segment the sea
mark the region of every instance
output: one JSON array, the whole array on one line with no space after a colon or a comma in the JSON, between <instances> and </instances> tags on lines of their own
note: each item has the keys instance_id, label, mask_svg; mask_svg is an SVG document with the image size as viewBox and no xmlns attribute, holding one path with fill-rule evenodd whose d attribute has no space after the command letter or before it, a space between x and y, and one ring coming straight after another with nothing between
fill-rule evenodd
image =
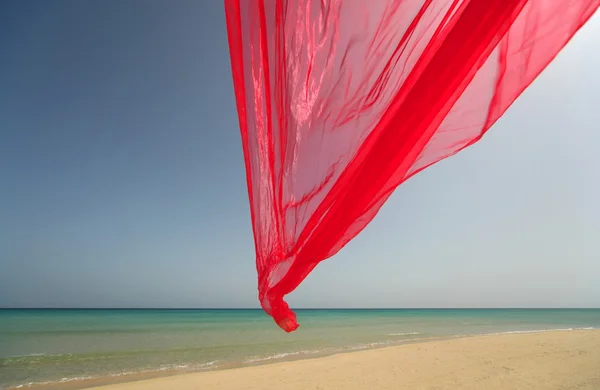
<instances>
[{"instance_id":1,"label":"sea","mask_svg":"<svg viewBox=\"0 0 600 390\"><path fill-rule=\"evenodd\" d=\"M222 369L309 358L339 353L439 339L462 337L471 335L600 329L600 309L379 309L296 310L301 327L295 332L288 334L279 329L270 317L260 310L202 309L170 310L122 309L117 310L49 309L16 310L0 310L0 389L75 389L98 385L183 373Z\"/></svg>"}]
</instances>

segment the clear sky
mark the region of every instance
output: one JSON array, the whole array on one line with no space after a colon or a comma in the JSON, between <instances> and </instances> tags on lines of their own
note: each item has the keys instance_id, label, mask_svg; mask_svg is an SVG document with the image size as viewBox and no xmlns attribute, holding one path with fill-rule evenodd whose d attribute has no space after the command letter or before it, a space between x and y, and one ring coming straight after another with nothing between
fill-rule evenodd
<instances>
[{"instance_id":1,"label":"clear sky","mask_svg":"<svg viewBox=\"0 0 600 390\"><path fill-rule=\"evenodd\" d=\"M173 0L71 1L7 0L0 2L0 307L258 307L253 249L242 153L234 100L222 1ZM296 307L397 307L600 306L600 72L600 18L597 14L480 143L424 171L400 186L373 222L335 257L321 264L289 298Z\"/></svg>"}]
</instances>

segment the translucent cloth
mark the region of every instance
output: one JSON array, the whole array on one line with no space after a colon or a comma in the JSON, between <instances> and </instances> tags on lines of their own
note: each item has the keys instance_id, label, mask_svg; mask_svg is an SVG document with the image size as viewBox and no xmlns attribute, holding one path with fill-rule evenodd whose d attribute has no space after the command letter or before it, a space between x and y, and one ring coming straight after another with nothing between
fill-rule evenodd
<instances>
[{"instance_id":1,"label":"translucent cloth","mask_svg":"<svg viewBox=\"0 0 600 390\"><path fill-rule=\"evenodd\" d=\"M318 263L332 256L368 224L397 186L414 174L478 141L599 7L599 0L224 0L233 78L242 140L255 245L260 305L287 332L297 329L296 316L282 298L294 290Z\"/></svg>"}]
</instances>

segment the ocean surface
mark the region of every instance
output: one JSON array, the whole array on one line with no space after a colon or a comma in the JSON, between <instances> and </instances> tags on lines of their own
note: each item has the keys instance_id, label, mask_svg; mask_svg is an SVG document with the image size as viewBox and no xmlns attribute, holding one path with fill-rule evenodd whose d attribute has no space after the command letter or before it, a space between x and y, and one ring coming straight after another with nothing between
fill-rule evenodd
<instances>
[{"instance_id":1,"label":"ocean surface","mask_svg":"<svg viewBox=\"0 0 600 390\"><path fill-rule=\"evenodd\" d=\"M296 310L301 327L292 334L283 333L261 310L0 310L0 389L29 388L75 389L93 385L187 372L210 370L321 356L335 353L394 345L427 339L482 334L600 328L600 309L421 309L387 310Z\"/></svg>"}]
</instances>

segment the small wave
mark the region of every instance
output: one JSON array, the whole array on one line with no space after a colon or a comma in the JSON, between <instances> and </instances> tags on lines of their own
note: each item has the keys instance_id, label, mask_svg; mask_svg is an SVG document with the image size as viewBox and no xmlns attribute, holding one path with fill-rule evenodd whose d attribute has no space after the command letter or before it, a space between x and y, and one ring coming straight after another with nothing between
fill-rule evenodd
<instances>
[{"instance_id":1,"label":"small wave","mask_svg":"<svg viewBox=\"0 0 600 390\"><path fill-rule=\"evenodd\" d=\"M42 386L62 384L77 381L95 380L105 378L115 378L125 376L149 374L159 372L175 370L196 371L201 371L210 369L216 366L217 361L210 361L210 362L198 364L173 364L163 365L157 368L134 371L125 371L109 374L102 376L83 376L63 378L59 380L51 381L31 382L10 387L12 389L23 389L35 386Z\"/></svg>"},{"instance_id":2,"label":"small wave","mask_svg":"<svg viewBox=\"0 0 600 390\"><path fill-rule=\"evenodd\" d=\"M420 338L411 338L407 339L397 340L392 340L362 344L357 345L349 346L338 352L350 351L363 350L373 348L378 348L387 346L391 346L400 345L407 342L412 341L424 340Z\"/></svg>"},{"instance_id":3,"label":"small wave","mask_svg":"<svg viewBox=\"0 0 600 390\"><path fill-rule=\"evenodd\" d=\"M81 381L95 379L92 377L83 376L79 377L63 378L62 379L55 381L33 382L28 383L19 385L11 388L15 389L20 389L35 386L54 385L58 384L62 384L75 381Z\"/></svg>"},{"instance_id":4,"label":"small wave","mask_svg":"<svg viewBox=\"0 0 600 390\"><path fill-rule=\"evenodd\" d=\"M0 366L3 366L15 364L32 364L41 363L54 360L54 359L67 358L72 357L72 354L56 354L34 353L29 354L17 355L13 355L6 357L0 357Z\"/></svg>"},{"instance_id":5,"label":"small wave","mask_svg":"<svg viewBox=\"0 0 600 390\"><path fill-rule=\"evenodd\" d=\"M144 370L130 371L126 371L110 374L106 377L118 377L132 375L136 375L153 373L157 372L182 370L189 371L199 371L206 370L212 368L216 365L217 361L206 362L208 363L194 364L191 363L187 364L169 364L163 365L157 368L150 369Z\"/></svg>"},{"instance_id":6,"label":"small wave","mask_svg":"<svg viewBox=\"0 0 600 390\"><path fill-rule=\"evenodd\" d=\"M399 333L391 333L387 335L390 336L403 336L416 335L420 335L420 333L418 332L401 332Z\"/></svg>"},{"instance_id":7,"label":"small wave","mask_svg":"<svg viewBox=\"0 0 600 390\"><path fill-rule=\"evenodd\" d=\"M17 358L32 357L47 356L47 354L45 353L30 353L32 354L14 355L9 356L6 358ZM56 356L60 356L62 354L59 354Z\"/></svg>"},{"instance_id":8,"label":"small wave","mask_svg":"<svg viewBox=\"0 0 600 390\"><path fill-rule=\"evenodd\" d=\"M391 341L383 341L381 342L377 342L362 344L357 345L349 346L345 348L345 351L350 351L363 350L371 348L379 347L383 346L392 345L395 343Z\"/></svg>"},{"instance_id":9,"label":"small wave","mask_svg":"<svg viewBox=\"0 0 600 390\"><path fill-rule=\"evenodd\" d=\"M492 335L513 334L522 334L535 333L552 332L567 331L590 330L596 329L592 327L577 327L575 328L552 328L548 329L528 330L524 330L508 331L492 333L488 333L485 335Z\"/></svg>"},{"instance_id":10,"label":"small wave","mask_svg":"<svg viewBox=\"0 0 600 390\"><path fill-rule=\"evenodd\" d=\"M270 355L264 356L256 356L250 357L244 360L244 364L250 364L268 361L270 360L283 359L287 357L297 356L302 355L311 355L328 352L327 348L322 350L307 350L291 352L278 353Z\"/></svg>"},{"instance_id":11,"label":"small wave","mask_svg":"<svg viewBox=\"0 0 600 390\"><path fill-rule=\"evenodd\" d=\"M265 356L255 356L248 358L243 361L244 364L251 364L260 363L292 357L316 355L335 354L381 347L397 345L407 342L421 340L418 338L408 338L410 339L390 340L368 343L342 346L329 348L278 353ZM404 333L401 335L417 335L420 333L414 332L409 333Z\"/></svg>"}]
</instances>

